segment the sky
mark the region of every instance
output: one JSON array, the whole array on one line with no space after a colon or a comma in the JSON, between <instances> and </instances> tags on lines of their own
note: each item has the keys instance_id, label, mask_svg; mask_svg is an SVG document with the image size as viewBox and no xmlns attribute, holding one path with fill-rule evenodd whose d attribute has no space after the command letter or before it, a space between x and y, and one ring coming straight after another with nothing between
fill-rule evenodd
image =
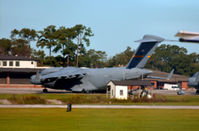
<instances>
[{"instance_id":1,"label":"sky","mask_svg":"<svg viewBox=\"0 0 199 131\"><path fill-rule=\"evenodd\" d=\"M10 38L10 32L14 29L30 28L39 31L50 25L54 25L58 28L61 26L72 27L78 24L82 24L92 29L94 36L90 38L91 44L89 48L105 51L108 55L110 57L125 50L129 46L133 49L137 48L140 43L133 42L140 39L146 34L150 34L159 36L168 39L176 40L177 38L173 36L180 30L199 32L199 0L123 0L0 0L0 38ZM199 44L182 43L174 42L175 43L167 42L162 42L165 44L176 45L187 49L189 54L194 52L199 53Z\"/></svg>"}]
</instances>

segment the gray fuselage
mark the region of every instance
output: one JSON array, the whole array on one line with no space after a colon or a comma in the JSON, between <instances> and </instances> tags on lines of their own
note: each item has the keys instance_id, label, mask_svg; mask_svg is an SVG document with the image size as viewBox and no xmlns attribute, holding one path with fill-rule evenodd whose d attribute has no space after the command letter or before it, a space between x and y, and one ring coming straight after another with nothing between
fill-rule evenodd
<instances>
[{"instance_id":1,"label":"gray fuselage","mask_svg":"<svg viewBox=\"0 0 199 131\"><path fill-rule=\"evenodd\" d=\"M45 74L41 72L39 77L40 77L39 81L35 82L36 75L32 76L31 78L31 82L35 84L41 84L46 87L50 88L59 89L63 89L75 91L79 92L83 90L87 91L94 90L105 90L105 88L108 82L112 80L123 80L139 78L141 77L149 74L153 72L150 70L137 68L129 69L124 68L126 67L110 68L97 68L95 69L85 68L65 67L67 68L62 68L56 70L56 73L48 69L48 70L52 72L48 73L44 70ZM83 77L79 79L75 78L76 79L63 79L63 80L58 78L53 80L53 81L42 83L42 79L50 77L52 78L54 74L59 76L59 72L63 74L65 71L66 75L68 72L74 73L72 72L86 72L86 75Z\"/></svg>"},{"instance_id":2,"label":"gray fuselage","mask_svg":"<svg viewBox=\"0 0 199 131\"><path fill-rule=\"evenodd\" d=\"M83 81L88 81L98 89L104 89L108 82L112 80L123 80L139 78L143 75L146 75L151 73L151 71L149 70L136 68L132 69L120 68L104 68L100 69L88 69L87 74L82 80Z\"/></svg>"}]
</instances>

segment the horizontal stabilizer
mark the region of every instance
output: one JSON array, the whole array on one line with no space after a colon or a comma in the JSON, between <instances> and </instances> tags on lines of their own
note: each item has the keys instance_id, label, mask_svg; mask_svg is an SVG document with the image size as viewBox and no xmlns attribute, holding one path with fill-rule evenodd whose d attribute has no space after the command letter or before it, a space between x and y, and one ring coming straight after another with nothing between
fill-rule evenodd
<instances>
[{"instance_id":1,"label":"horizontal stabilizer","mask_svg":"<svg viewBox=\"0 0 199 131\"><path fill-rule=\"evenodd\" d=\"M160 42L164 41L164 38L158 37L159 36L149 35L145 35L144 34L143 39L135 41L136 42L142 43L147 42Z\"/></svg>"}]
</instances>

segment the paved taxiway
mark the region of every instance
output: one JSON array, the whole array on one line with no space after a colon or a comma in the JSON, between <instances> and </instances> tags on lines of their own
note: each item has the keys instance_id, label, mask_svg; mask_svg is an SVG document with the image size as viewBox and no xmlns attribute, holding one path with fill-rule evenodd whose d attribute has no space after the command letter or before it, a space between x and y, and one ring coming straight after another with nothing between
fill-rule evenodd
<instances>
[{"instance_id":1,"label":"paved taxiway","mask_svg":"<svg viewBox=\"0 0 199 131\"><path fill-rule=\"evenodd\" d=\"M104 108L109 109L107 108L112 109L197 109L198 111L199 107L199 106L161 106L145 105L72 105L72 108L93 108L106 109ZM67 108L67 105L41 105L35 104L37 105L0 105L0 108Z\"/></svg>"}]
</instances>

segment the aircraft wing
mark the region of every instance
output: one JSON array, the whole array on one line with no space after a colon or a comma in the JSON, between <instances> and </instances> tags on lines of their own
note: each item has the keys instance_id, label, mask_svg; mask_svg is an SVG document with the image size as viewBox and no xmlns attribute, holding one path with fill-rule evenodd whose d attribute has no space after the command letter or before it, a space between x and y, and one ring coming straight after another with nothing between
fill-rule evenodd
<instances>
[{"instance_id":1,"label":"aircraft wing","mask_svg":"<svg viewBox=\"0 0 199 131\"><path fill-rule=\"evenodd\" d=\"M41 81L43 82L47 82L54 81L60 79L80 79L84 77L87 73L86 74L86 70L75 68L67 68L63 69L59 71L45 75L41 77Z\"/></svg>"},{"instance_id":2,"label":"aircraft wing","mask_svg":"<svg viewBox=\"0 0 199 131\"><path fill-rule=\"evenodd\" d=\"M194 32L184 31L180 31L174 36L179 37L180 37L179 41L182 42L186 42L199 43L199 32Z\"/></svg>"}]
</instances>

